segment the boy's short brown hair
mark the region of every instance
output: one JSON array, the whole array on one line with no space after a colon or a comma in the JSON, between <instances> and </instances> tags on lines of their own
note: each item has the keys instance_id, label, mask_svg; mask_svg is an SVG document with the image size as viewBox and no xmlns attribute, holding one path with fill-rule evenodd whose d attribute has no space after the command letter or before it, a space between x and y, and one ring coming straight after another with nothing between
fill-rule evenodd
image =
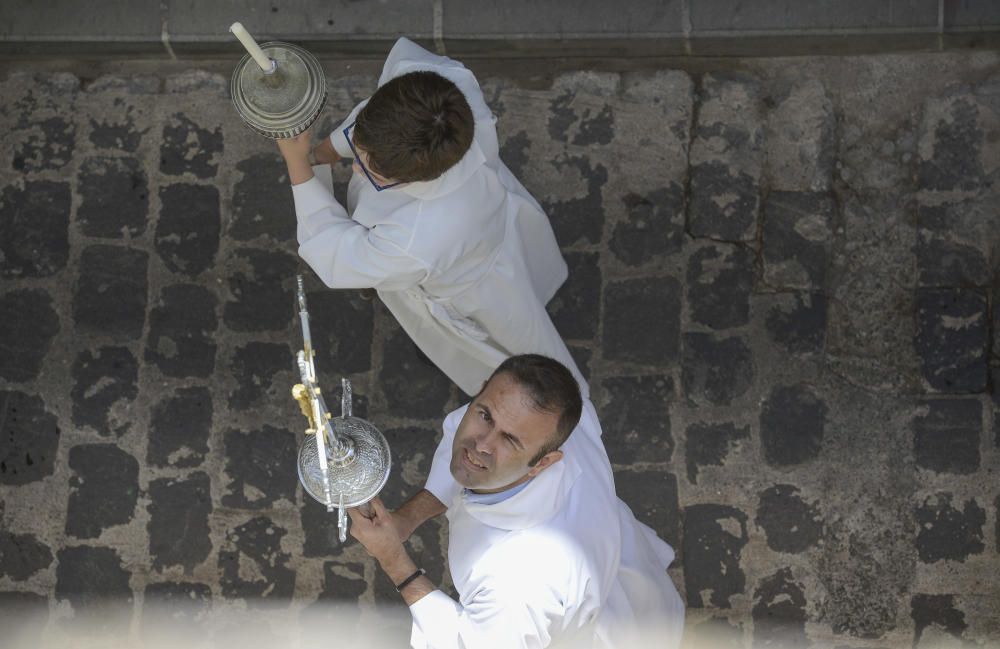
<instances>
[{"instance_id":1,"label":"boy's short brown hair","mask_svg":"<svg viewBox=\"0 0 1000 649\"><path fill-rule=\"evenodd\" d=\"M386 178L398 182L428 181L436 178L460 161L471 145L474 132L474 120L471 109L463 94L455 84L438 74L428 71L416 71L394 78L379 88L358 114L353 132L354 143L366 152L372 170Z\"/></svg>"}]
</instances>

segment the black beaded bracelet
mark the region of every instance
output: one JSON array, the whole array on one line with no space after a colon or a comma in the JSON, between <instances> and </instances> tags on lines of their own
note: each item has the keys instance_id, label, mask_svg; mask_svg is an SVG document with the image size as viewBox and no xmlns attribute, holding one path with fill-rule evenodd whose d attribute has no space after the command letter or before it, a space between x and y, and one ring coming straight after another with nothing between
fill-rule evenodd
<instances>
[{"instance_id":1,"label":"black beaded bracelet","mask_svg":"<svg viewBox=\"0 0 1000 649\"><path fill-rule=\"evenodd\" d=\"M399 584L395 586L397 592L401 592L403 588L404 588L415 580L419 577L425 575L426 571L422 568L418 568L416 572L415 572L404 580Z\"/></svg>"}]
</instances>

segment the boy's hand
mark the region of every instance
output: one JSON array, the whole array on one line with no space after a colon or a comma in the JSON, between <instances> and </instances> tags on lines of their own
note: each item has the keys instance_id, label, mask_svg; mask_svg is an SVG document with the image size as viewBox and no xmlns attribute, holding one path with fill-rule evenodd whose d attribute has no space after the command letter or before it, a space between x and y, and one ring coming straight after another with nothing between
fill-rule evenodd
<instances>
[{"instance_id":1,"label":"boy's hand","mask_svg":"<svg viewBox=\"0 0 1000 649\"><path fill-rule=\"evenodd\" d=\"M334 148L329 137L325 137L321 141L313 150L314 159L317 164L333 164L340 160L341 158Z\"/></svg>"},{"instance_id":2,"label":"boy's hand","mask_svg":"<svg viewBox=\"0 0 1000 649\"><path fill-rule=\"evenodd\" d=\"M277 139L277 145L282 155L287 162L308 160L311 144L311 134L309 128L306 131L292 138Z\"/></svg>"}]
</instances>

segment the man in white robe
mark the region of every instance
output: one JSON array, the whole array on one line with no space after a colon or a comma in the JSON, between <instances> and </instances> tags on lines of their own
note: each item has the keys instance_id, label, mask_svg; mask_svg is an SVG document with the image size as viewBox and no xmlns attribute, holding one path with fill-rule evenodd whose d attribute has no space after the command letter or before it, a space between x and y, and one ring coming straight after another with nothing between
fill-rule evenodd
<instances>
[{"instance_id":1,"label":"man in white robe","mask_svg":"<svg viewBox=\"0 0 1000 649\"><path fill-rule=\"evenodd\" d=\"M526 354L506 360L470 404L448 415L424 490L391 514L377 498L370 519L351 509L352 533L366 548L397 587L412 615L412 647L440 649L499 647L678 647L683 626L683 604L667 573L674 552L650 528L637 521L626 504L616 497L611 466L601 440L601 429L592 404L580 396L578 386L566 368L549 358ZM449 523L448 562L459 600L453 600L422 575L401 544L419 524L446 510Z\"/></svg>"},{"instance_id":2,"label":"man in white robe","mask_svg":"<svg viewBox=\"0 0 1000 649\"><path fill-rule=\"evenodd\" d=\"M473 395L496 366L511 353L539 353L554 357L583 379L544 307L567 277L567 269L548 220L540 206L501 161L494 117L473 74L458 62L430 53L402 37L389 52L375 95L359 104L315 151L319 162L354 159L346 210L335 200L327 175L324 183L308 166L308 134L278 143L289 167L298 224L299 254L330 288L373 288L423 353L467 394ZM397 121L425 130L419 110L430 111L431 127L442 131L429 137L457 161L434 178L418 180L384 176L378 173L404 157L390 132ZM458 97L425 97L433 92L398 88L428 71L445 81ZM390 140L365 150L358 135L368 131L368 139ZM467 137L457 155L454 150L464 131Z\"/></svg>"}]
</instances>

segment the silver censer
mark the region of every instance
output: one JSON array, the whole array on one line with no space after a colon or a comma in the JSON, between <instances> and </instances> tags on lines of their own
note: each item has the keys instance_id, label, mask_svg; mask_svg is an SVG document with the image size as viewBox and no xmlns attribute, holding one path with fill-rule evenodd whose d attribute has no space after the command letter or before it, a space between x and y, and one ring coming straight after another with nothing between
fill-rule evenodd
<instances>
[{"instance_id":1,"label":"silver censer","mask_svg":"<svg viewBox=\"0 0 1000 649\"><path fill-rule=\"evenodd\" d=\"M293 386L292 393L310 424L298 453L298 475L307 494L327 507L328 513L338 509L338 528L340 542L346 541L348 521L347 508L360 507L365 515L371 512L368 502L380 492L389 477L391 458L389 447L382 433L368 421L352 416L352 393L350 380L342 378L342 401L341 416L333 417L327 409L322 393L317 383L309 321L302 275L297 277L297 302L303 336L303 349L297 352L297 361L302 383Z\"/></svg>"},{"instance_id":2,"label":"silver censer","mask_svg":"<svg viewBox=\"0 0 1000 649\"><path fill-rule=\"evenodd\" d=\"M317 59L307 51L293 44L281 42L270 42L261 44L260 48L271 61L271 69L263 70L249 54L245 55L236 67L231 80L231 96L237 112L249 128L266 137L273 139L291 138L304 132L318 117L325 103L327 95L325 76Z\"/></svg>"}]
</instances>

